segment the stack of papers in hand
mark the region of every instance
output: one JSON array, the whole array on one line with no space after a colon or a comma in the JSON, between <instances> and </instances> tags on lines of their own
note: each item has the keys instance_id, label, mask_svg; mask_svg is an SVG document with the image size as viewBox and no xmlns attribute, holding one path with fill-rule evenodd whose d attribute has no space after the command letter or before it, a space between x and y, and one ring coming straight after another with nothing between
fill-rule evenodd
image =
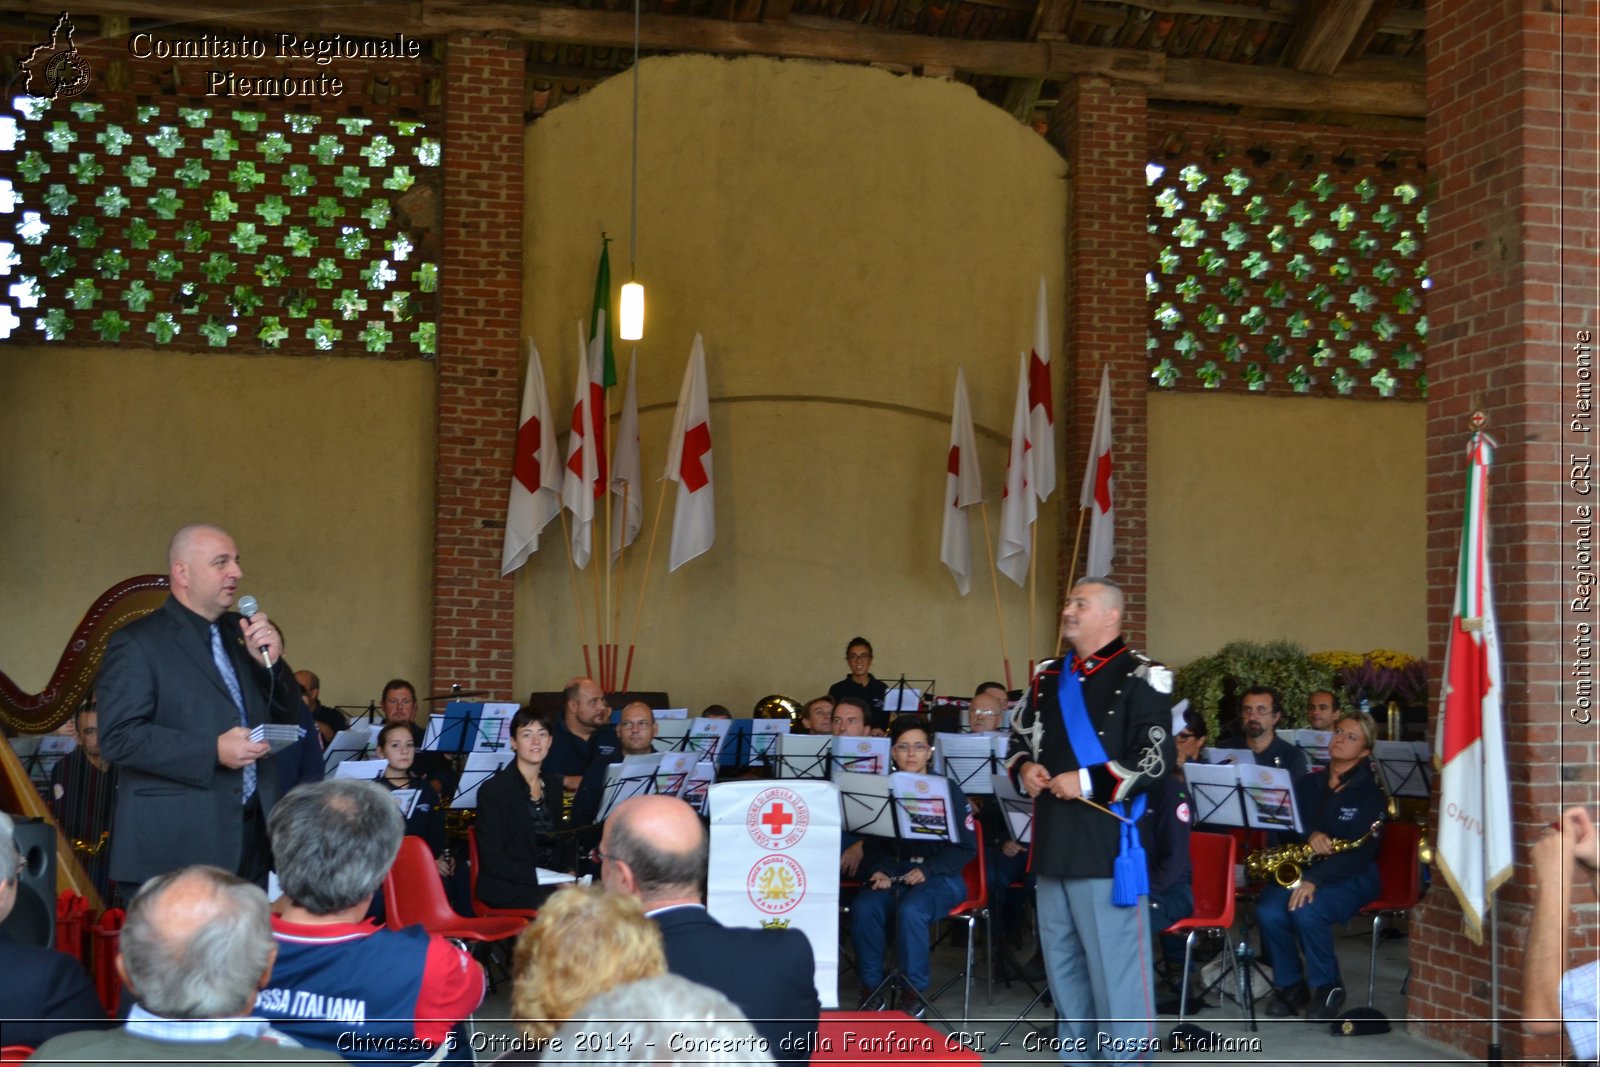
<instances>
[{"instance_id":1,"label":"stack of papers in hand","mask_svg":"<svg viewBox=\"0 0 1600 1067\"><path fill-rule=\"evenodd\" d=\"M250 733L251 742L267 742L270 746L270 752L275 753L301 739L305 735L302 727L292 724L270 723L256 726Z\"/></svg>"}]
</instances>

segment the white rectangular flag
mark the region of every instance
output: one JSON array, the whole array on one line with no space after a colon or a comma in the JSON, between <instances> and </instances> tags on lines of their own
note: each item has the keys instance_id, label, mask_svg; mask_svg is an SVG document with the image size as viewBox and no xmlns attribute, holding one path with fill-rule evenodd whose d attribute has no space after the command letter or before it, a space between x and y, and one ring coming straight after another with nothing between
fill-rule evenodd
<instances>
[{"instance_id":1,"label":"white rectangular flag","mask_svg":"<svg viewBox=\"0 0 1600 1067\"><path fill-rule=\"evenodd\" d=\"M586 567L591 554L595 496L599 490L598 449L592 435L594 421L592 412L593 396L591 385L587 342L581 320L578 327L579 341L579 358L576 389L562 491L562 502L572 516L572 560L579 569Z\"/></svg>"},{"instance_id":2,"label":"white rectangular flag","mask_svg":"<svg viewBox=\"0 0 1600 1067\"><path fill-rule=\"evenodd\" d=\"M703 340L697 332L681 389L674 420L664 476L678 484L669 561L669 573L708 550L715 539L715 523L712 472L712 444L709 423L709 403Z\"/></svg>"},{"instance_id":3,"label":"white rectangular flag","mask_svg":"<svg viewBox=\"0 0 1600 1067\"><path fill-rule=\"evenodd\" d=\"M527 340L528 360L509 492L503 549L502 577L520 568L537 548L542 530L560 512L563 475L539 354L531 338Z\"/></svg>"},{"instance_id":4,"label":"white rectangular flag","mask_svg":"<svg viewBox=\"0 0 1600 1067\"><path fill-rule=\"evenodd\" d=\"M1031 559L1030 530L1037 517L1038 500L1029 481L1032 466L1027 438L1029 411L1029 366L1027 353L1020 359L1018 383L1000 524L1000 542L997 567L1020 587L1025 585Z\"/></svg>"},{"instance_id":5,"label":"white rectangular flag","mask_svg":"<svg viewBox=\"0 0 1600 1067\"><path fill-rule=\"evenodd\" d=\"M1112 456L1112 423L1109 372L1108 366L1103 365L1093 433L1087 455L1084 479L1080 495L1080 507L1090 509L1088 549L1084 577L1111 577L1114 551L1114 468Z\"/></svg>"},{"instance_id":6,"label":"white rectangular flag","mask_svg":"<svg viewBox=\"0 0 1600 1067\"><path fill-rule=\"evenodd\" d=\"M624 548L632 544L641 530L644 506L643 496L644 488L641 468L636 373L637 352L631 357L612 465L611 492L620 499L621 517L613 525L611 541L612 558L616 559Z\"/></svg>"},{"instance_id":7,"label":"white rectangular flag","mask_svg":"<svg viewBox=\"0 0 1600 1067\"><path fill-rule=\"evenodd\" d=\"M983 494L974 433L963 369L958 368L954 397L949 450L947 454L947 472L940 559L951 572L959 592L964 596L969 592L971 577L971 535L967 508L982 501Z\"/></svg>"},{"instance_id":8,"label":"white rectangular flag","mask_svg":"<svg viewBox=\"0 0 1600 1067\"><path fill-rule=\"evenodd\" d=\"M1048 306L1045 278L1041 274L1037 295L1033 345L1028 364L1029 399L1028 440L1032 465L1031 478L1034 492L1041 502L1047 500L1056 487L1055 441Z\"/></svg>"}]
</instances>

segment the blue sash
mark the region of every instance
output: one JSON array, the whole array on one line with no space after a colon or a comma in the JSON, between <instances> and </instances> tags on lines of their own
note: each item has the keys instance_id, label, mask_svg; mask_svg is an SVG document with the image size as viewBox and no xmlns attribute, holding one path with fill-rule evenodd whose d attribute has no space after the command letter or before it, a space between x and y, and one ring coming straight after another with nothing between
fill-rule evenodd
<instances>
[{"instance_id":1,"label":"blue sash","mask_svg":"<svg viewBox=\"0 0 1600 1067\"><path fill-rule=\"evenodd\" d=\"M1146 856L1138 835L1136 823L1146 810L1147 798L1141 793L1128 802L1116 802L1105 805L1126 821L1120 823L1120 849L1114 864L1112 902L1114 906L1131 907L1137 904L1139 896L1148 894L1148 870ZM1071 653L1059 677L1058 704L1071 748L1081 768L1110 762L1098 735L1090 721L1081 690L1082 681L1076 655Z\"/></svg>"}]
</instances>

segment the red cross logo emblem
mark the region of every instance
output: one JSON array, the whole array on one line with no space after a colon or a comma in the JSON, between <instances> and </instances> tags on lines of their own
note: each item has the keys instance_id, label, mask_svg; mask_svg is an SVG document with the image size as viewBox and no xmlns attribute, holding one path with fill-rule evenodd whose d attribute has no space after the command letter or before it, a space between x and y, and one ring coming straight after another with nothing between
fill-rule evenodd
<instances>
[{"instance_id":1,"label":"red cross logo emblem","mask_svg":"<svg viewBox=\"0 0 1600 1067\"><path fill-rule=\"evenodd\" d=\"M784 835L786 827L795 820L781 802L774 801L762 816L761 821L774 837L780 837Z\"/></svg>"}]
</instances>

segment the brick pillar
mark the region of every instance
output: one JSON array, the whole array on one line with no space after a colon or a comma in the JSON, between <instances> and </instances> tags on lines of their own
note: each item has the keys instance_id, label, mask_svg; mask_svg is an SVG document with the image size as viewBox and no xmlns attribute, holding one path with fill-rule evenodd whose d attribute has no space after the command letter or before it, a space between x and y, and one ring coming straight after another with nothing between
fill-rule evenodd
<instances>
[{"instance_id":1,"label":"brick pillar","mask_svg":"<svg viewBox=\"0 0 1600 1067\"><path fill-rule=\"evenodd\" d=\"M1469 413L1481 407L1499 444L1490 497L1491 558L1504 668L1505 714L1517 867L1499 896L1501 1039L1507 1060L1558 1058L1562 1041L1525 1035L1520 1026L1523 950L1531 901L1527 845L1565 803L1595 803L1595 729L1570 719L1575 626L1595 619L1565 607L1576 587L1576 535L1567 523L1582 498L1568 488L1568 455L1594 455L1596 433L1569 434L1580 330L1595 330L1596 136L1596 2L1555 5L1518 0L1491 4L1428 6L1428 163L1432 188L1427 253L1434 286L1428 298L1428 547L1430 660L1442 665L1460 535ZM1483 1057L1490 1037L1489 949L1462 936L1457 901L1438 876L1413 922L1409 1011L1418 1032ZM1594 895L1580 892L1576 938L1594 958Z\"/></svg>"},{"instance_id":2,"label":"brick pillar","mask_svg":"<svg viewBox=\"0 0 1600 1067\"><path fill-rule=\"evenodd\" d=\"M1059 584L1063 591L1080 572L1087 549L1087 530L1076 560L1069 558L1077 535L1081 480L1092 432L1102 363L1110 367L1114 429L1116 543L1112 577L1125 588L1129 598L1124 629L1131 644L1143 644L1147 614L1146 477L1148 445L1145 425L1148 374L1145 342L1149 317L1144 278L1150 266L1146 180L1146 98L1143 90L1088 77L1066 84L1051 123L1050 140L1068 161L1068 222L1065 403L1060 406L1068 423L1068 447L1059 487L1062 512Z\"/></svg>"},{"instance_id":3,"label":"brick pillar","mask_svg":"<svg viewBox=\"0 0 1600 1067\"><path fill-rule=\"evenodd\" d=\"M523 115L524 49L518 42L454 34L448 41L444 78L444 194L438 370L431 683L435 692L453 683L487 691L491 699L512 699L513 582L499 577L505 504L519 403L524 169Z\"/></svg>"}]
</instances>

